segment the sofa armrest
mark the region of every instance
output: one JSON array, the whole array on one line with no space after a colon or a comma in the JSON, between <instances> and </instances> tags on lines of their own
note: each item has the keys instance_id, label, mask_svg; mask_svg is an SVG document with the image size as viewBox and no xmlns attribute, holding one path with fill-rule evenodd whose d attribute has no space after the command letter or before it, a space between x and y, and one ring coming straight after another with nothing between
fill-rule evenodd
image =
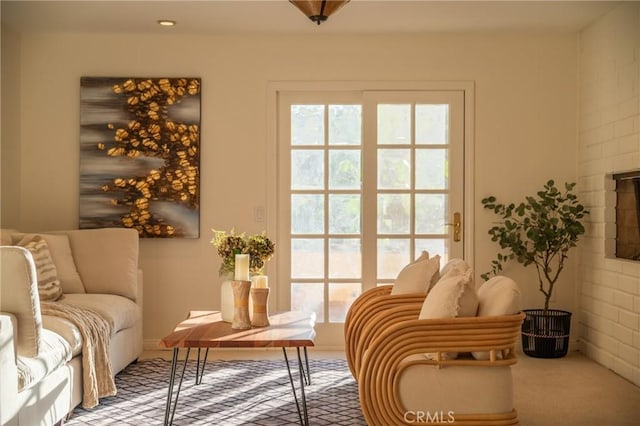
<instances>
[{"instance_id":1,"label":"sofa armrest","mask_svg":"<svg viewBox=\"0 0 640 426\"><path fill-rule=\"evenodd\" d=\"M404 424L406 411L397 390L397 383L403 371L411 365L420 364L434 365L441 368L451 365L462 365L482 367L493 366L509 366L516 362L514 349L519 336L524 313L511 315L488 317L468 317L437 319L414 319L397 322L388 326L372 341L363 357L362 366L359 372L359 396L362 410L368 422L372 419L384 419L383 424L398 425ZM475 351L489 351L491 355L489 360L466 360L446 359L440 355L444 352L472 352ZM435 354L435 359L422 358L406 362L410 356L426 353ZM388 312L402 311L403 307L391 308ZM496 354L499 351L503 353L503 359L497 359ZM473 424L495 424L485 420ZM463 416L456 416L456 420L462 420Z\"/></svg>"},{"instance_id":2,"label":"sofa armrest","mask_svg":"<svg viewBox=\"0 0 640 426\"><path fill-rule=\"evenodd\" d=\"M0 246L0 311L14 314L17 320L17 330L15 334L14 343L19 355L31 357L37 356L40 351L42 324L36 269L32 255L29 251L22 247L14 246Z\"/></svg>"},{"instance_id":3,"label":"sofa armrest","mask_svg":"<svg viewBox=\"0 0 640 426\"><path fill-rule=\"evenodd\" d=\"M0 312L0 418L0 424L4 425L9 424L13 424L17 421L18 409L17 401L18 387L18 376L16 356L16 349L14 343L14 337L17 326L17 320L15 316L4 312Z\"/></svg>"}]
</instances>

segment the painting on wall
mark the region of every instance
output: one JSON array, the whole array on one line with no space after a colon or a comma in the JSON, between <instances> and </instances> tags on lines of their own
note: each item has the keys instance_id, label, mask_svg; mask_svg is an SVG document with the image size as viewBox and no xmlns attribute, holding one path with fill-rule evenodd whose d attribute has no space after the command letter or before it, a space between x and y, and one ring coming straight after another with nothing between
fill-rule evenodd
<instances>
[{"instance_id":1,"label":"painting on wall","mask_svg":"<svg viewBox=\"0 0 640 426\"><path fill-rule=\"evenodd\" d=\"M112 227L123 227L136 229L141 237L160 238L199 238L200 97L201 83L200 78L133 78L81 77L80 93L80 181L79 224L81 229Z\"/></svg>"}]
</instances>

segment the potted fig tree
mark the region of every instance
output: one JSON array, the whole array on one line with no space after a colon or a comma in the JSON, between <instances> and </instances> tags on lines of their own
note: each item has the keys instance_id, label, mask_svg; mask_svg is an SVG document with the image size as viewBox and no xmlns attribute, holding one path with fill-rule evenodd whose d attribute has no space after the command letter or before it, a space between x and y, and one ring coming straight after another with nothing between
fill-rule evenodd
<instances>
[{"instance_id":1,"label":"potted fig tree","mask_svg":"<svg viewBox=\"0 0 640 426\"><path fill-rule=\"evenodd\" d=\"M570 249L576 246L579 237L586 232L582 220L589 213L579 201L573 191L576 183L565 183L564 190L558 190L553 180L549 180L535 196L528 196L517 205L513 203L507 204L498 203L493 195L482 200L483 207L492 211L500 218L499 222L488 231L492 241L497 242L502 250L491 263L491 270L481 276L486 280L502 271L505 264L513 259L525 266L535 265L538 280L539 290L544 296L544 309L524 309L526 317L522 326L522 337L523 351L530 356L545 358L556 358L565 356L568 349L571 312L548 308L556 284L564 268Z\"/></svg>"}]
</instances>

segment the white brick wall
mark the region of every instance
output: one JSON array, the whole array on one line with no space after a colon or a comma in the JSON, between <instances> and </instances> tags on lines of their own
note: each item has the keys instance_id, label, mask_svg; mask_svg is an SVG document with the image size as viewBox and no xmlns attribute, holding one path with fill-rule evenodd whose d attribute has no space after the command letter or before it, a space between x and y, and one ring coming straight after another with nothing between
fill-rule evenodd
<instances>
[{"instance_id":1,"label":"white brick wall","mask_svg":"<svg viewBox=\"0 0 640 426\"><path fill-rule=\"evenodd\" d=\"M580 198L592 213L588 218L587 235L580 247L579 265L580 271L580 310L579 314L580 348L585 354L640 386L640 263L612 258L615 246L615 195L613 181L605 175L612 173L640 169L640 3L627 1L582 31L580 37L579 70L580 74L579 129L579 149L578 162Z\"/></svg>"}]
</instances>

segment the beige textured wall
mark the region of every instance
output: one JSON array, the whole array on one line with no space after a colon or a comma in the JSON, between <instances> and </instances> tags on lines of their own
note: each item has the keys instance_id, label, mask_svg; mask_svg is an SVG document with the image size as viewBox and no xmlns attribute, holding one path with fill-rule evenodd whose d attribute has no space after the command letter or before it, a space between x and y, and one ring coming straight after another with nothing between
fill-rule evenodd
<instances>
[{"instance_id":1,"label":"beige textured wall","mask_svg":"<svg viewBox=\"0 0 640 426\"><path fill-rule=\"evenodd\" d=\"M11 228L18 225L20 218L20 207L19 203L20 191L20 168L21 164L20 147L20 85L16 84L20 79L20 36L16 33L3 28L1 36L1 94L2 100L0 122L0 169L2 178L0 182L0 226L4 228Z\"/></svg>"},{"instance_id":2,"label":"beige textured wall","mask_svg":"<svg viewBox=\"0 0 640 426\"><path fill-rule=\"evenodd\" d=\"M81 76L196 76L202 78L201 238L197 240L144 240L141 244L141 262L145 275L144 336L149 342L163 336L191 309L211 309L219 306L218 259L210 243L211 227L258 232L266 225L253 222L253 207L268 205L267 168L275 165L267 163L267 86L270 81L305 80L458 80L475 82L475 174L473 178L476 199L475 260L479 273L485 269L497 249L485 233L494 217L480 209L480 199L491 194L514 201L540 188L549 177L562 181L576 179L577 34L472 34L372 36L300 36L296 37L251 35L185 36L26 34L21 39L20 109L21 181L19 228L30 230L78 227L78 152L79 80ZM514 266L506 271L523 285L526 307L539 307L543 301L534 284L535 272ZM576 311L575 265L570 264L556 297L556 306Z\"/></svg>"},{"instance_id":3,"label":"beige textured wall","mask_svg":"<svg viewBox=\"0 0 640 426\"><path fill-rule=\"evenodd\" d=\"M580 36L579 137L579 180L591 214L589 219L588 236L581 252L579 269L581 350L592 358L640 386L640 262L612 258L615 246L615 195L613 183L604 176L611 173L640 169L640 2L622 4L583 31Z\"/></svg>"}]
</instances>

